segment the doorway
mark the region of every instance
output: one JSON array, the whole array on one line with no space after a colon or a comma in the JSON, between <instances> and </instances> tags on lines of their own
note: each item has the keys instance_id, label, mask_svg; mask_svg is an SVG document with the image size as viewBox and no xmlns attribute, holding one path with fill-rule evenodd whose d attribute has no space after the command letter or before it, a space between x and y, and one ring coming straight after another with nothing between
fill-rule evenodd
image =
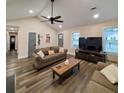
<instances>
[{"instance_id":1,"label":"doorway","mask_svg":"<svg viewBox=\"0 0 124 93\"><path fill-rule=\"evenodd\" d=\"M10 51L16 50L15 49L15 36L10 36Z\"/></svg>"}]
</instances>

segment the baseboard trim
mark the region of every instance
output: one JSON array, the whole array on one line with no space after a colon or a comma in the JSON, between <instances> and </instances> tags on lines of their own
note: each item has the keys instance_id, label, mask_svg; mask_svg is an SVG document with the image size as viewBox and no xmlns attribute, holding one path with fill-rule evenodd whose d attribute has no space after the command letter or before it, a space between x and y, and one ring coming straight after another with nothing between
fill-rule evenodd
<instances>
[{"instance_id":1,"label":"baseboard trim","mask_svg":"<svg viewBox=\"0 0 124 93\"><path fill-rule=\"evenodd\" d=\"M18 60L19 59L27 58L29 56L18 56Z\"/></svg>"}]
</instances>

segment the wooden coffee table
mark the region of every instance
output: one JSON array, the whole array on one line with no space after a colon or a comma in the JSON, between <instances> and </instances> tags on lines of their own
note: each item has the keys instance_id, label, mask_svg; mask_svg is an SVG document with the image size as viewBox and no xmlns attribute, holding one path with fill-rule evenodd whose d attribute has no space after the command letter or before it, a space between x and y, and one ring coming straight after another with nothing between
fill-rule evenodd
<instances>
[{"instance_id":1,"label":"wooden coffee table","mask_svg":"<svg viewBox=\"0 0 124 93\"><path fill-rule=\"evenodd\" d=\"M73 69L73 68L78 67L78 71L80 68L80 64L79 60L78 60L74 58L70 58L68 59L69 63L67 66L64 62L65 62L65 61L59 64L52 67L53 75L53 80L55 78L55 74L59 76L59 82L61 85L62 81L62 80L66 73Z\"/></svg>"}]
</instances>

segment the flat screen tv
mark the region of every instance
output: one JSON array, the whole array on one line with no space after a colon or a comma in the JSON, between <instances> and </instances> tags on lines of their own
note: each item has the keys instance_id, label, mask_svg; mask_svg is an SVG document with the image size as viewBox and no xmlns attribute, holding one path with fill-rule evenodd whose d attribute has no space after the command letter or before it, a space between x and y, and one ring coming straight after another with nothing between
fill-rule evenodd
<instances>
[{"instance_id":1,"label":"flat screen tv","mask_svg":"<svg viewBox=\"0 0 124 93\"><path fill-rule=\"evenodd\" d=\"M79 48L82 49L86 49L87 45L86 47L86 39L82 37L80 37L79 40Z\"/></svg>"},{"instance_id":2,"label":"flat screen tv","mask_svg":"<svg viewBox=\"0 0 124 93\"><path fill-rule=\"evenodd\" d=\"M97 51L98 52L102 51L102 37L87 37L89 38L80 37L79 40L79 48L85 50Z\"/></svg>"}]
</instances>

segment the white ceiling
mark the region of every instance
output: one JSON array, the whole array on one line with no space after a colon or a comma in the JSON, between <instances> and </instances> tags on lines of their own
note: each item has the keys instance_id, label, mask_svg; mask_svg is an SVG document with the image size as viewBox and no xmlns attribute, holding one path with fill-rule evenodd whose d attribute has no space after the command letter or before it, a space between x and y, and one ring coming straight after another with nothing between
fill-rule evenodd
<instances>
[{"instance_id":1,"label":"white ceiling","mask_svg":"<svg viewBox=\"0 0 124 93\"><path fill-rule=\"evenodd\" d=\"M61 19L65 22L61 24L63 27L61 29L57 26L61 23L56 23L51 25L48 21L48 25L56 29L60 30L67 29L78 26L83 25L85 25L97 23L109 20L116 19L118 18L118 0L55 0L54 5L54 16L61 15L62 17ZM50 4L51 4L49 0L8 0L7 3L7 20L19 19L22 18L36 16L40 18L41 15L47 16L50 15ZM94 19L93 16L95 13L99 13L100 17L98 19ZM28 12L31 8L34 12L34 14L31 14ZM97 9L92 11L89 10L93 7L97 7ZM43 20L42 18L41 20Z\"/></svg>"}]
</instances>

